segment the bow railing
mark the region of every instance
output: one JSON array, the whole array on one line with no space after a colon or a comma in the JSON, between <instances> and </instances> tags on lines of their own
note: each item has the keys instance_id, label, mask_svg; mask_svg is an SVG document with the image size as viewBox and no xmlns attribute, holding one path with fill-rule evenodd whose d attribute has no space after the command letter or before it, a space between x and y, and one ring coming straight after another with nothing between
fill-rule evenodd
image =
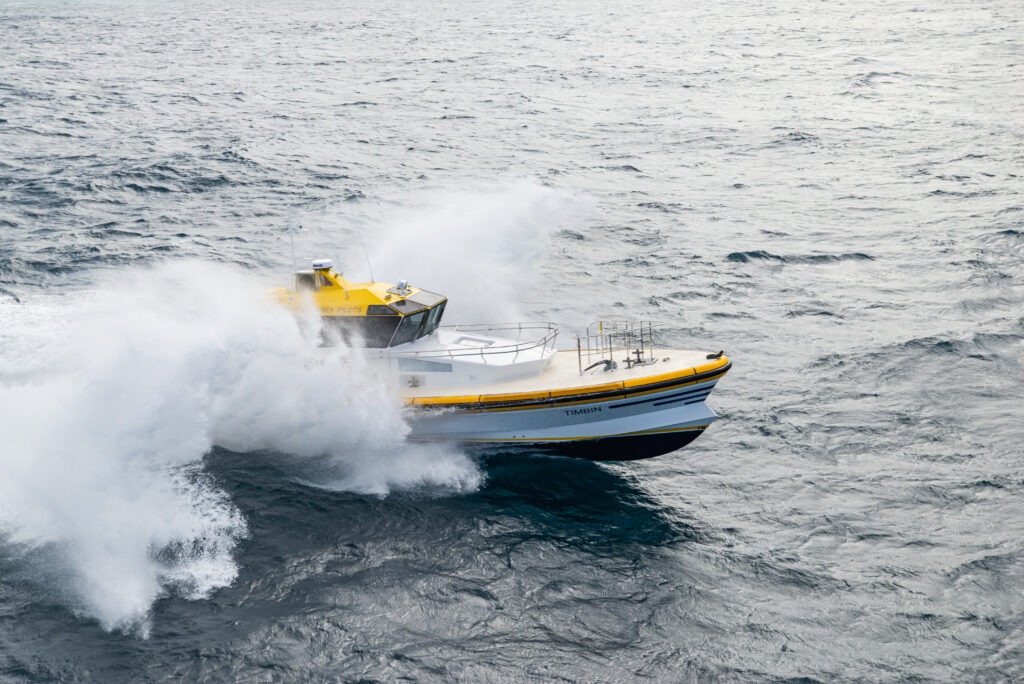
<instances>
[{"instance_id":1,"label":"bow railing","mask_svg":"<svg viewBox=\"0 0 1024 684\"><path fill-rule=\"evenodd\" d=\"M603 370L611 370L623 364L628 368L637 365L646 365L654 362L653 346L655 331L661 328L659 324L649 321L596 321L588 325L585 335L576 335L577 348L580 374L596 369L600 366L604 366Z\"/></svg>"}]
</instances>

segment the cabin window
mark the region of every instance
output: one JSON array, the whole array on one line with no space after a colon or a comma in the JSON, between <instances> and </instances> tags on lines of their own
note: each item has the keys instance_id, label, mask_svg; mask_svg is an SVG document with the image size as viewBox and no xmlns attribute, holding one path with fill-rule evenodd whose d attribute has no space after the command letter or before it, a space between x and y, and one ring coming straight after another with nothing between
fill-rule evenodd
<instances>
[{"instance_id":1,"label":"cabin window","mask_svg":"<svg viewBox=\"0 0 1024 684\"><path fill-rule=\"evenodd\" d=\"M322 288L326 287L330 287L334 284L325 274L317 272L316 277L318 286Z\"/></svg>"},{"instance_id":2,"label":"cabin window","mask_svg":"<svg viewBox=\"0 0 1024 684\"><path fill-rule=\"evenodd\" d=\"M440 323L446 303L446 301L442 301L441 303L429 311L429 315L423 333L424 336L431 334L436 330Z\"/></svg>"},{"instance_id":3,"label":"cabin window","mask_svg":"<svg viewBox=\"0 0 1024 684\"><path fill-rule=\"evenodd\" d=\"M343 340L349 344L371 348L382 348L388 346L395 334L401 320L397 315L381 316L335 316L325 317L324 321L340 333Z\"/></svg>"},{"instance_id":4,"label":"cabin window","mask_svg":"<svg viewBox=\"0 0 1024 684\"><path fill-rule=\"evenodd\" d=\"M391 346L395 346L411 342L419 337L422 325L427 316L428 311L425 310L418 313L403 317L399 326L391 342Z\"/></svg>"},{"instance_id":5,"label":"cabin window","mask_svg":"<svg viewBox=\"0 0 1024 684\"><path fill-rule=\"evenodd\" d=\"M453 366L451 363L440 362L413 358L398 358L398 367L400 372L434 372L451 373Z\"/></svg>"},{"instance_id":6,"label":"cabin window","mask_svg":"<svg viewBox=\"0 0 1024 684\"><path fill-rule=\"evenodd\" d=\"M310 272L297 272L295 275L296 291L312 291L318 289L315 278L314 273Z\"/></svg>"}]
</instances>

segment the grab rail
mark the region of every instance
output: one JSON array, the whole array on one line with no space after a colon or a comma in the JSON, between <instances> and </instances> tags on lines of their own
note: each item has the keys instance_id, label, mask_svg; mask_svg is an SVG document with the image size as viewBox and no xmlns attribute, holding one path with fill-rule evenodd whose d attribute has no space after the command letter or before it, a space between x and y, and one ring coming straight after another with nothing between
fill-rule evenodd
<instances>
[{"instance_id":1,"label":"grab rail","mask_svg":"<svg viewBox=\"0 0 1024 684\"><path fill-rule=\"evenodd\" d=\"M517 360L520 353L540 347L542 356L555 349L555 343L559 330L554 323L500 323L498 324L477 324L442 326L438 329L454 333L485 334L515 339L514 343L505 345L455 349L447 348L442 349L408 350L386 355L390 357L419 358L451 358L471 356L479 356L485 364L488 356L513 353L513 363ZM536 334L543 331L541 335L520 342L524 333ZM511 333L516 335L512 338Z\"/></svg>"},{"instance_id":2,"label":"grab rail","mask_svg":"<svg viewBox=\"0 0 1024 684\"><path fill-rule=\"evenodd\" d=\"M606 370L615 369L618 365L615 355L620 352L625 352L625 356L619 360L629 368L635 365L643 365L654 363L653 346L654 333L661 325L651 321L595 321L588 325L586 335L576 335L579 370L580 375L603 364Z\"/></svg>"}]
</instances>

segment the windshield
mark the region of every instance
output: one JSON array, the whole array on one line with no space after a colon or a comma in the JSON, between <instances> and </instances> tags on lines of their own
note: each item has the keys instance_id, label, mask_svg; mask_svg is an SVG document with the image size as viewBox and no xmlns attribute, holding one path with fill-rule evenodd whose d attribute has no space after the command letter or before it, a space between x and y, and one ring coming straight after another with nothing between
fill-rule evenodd
<instances>
[{"instance_id":1,"label":"windshield","mask_svg":"<svg viewBox=\"0 0 1024 684\"><path fill-rule=\"evenodd\" d=\"M403 317L393 338L390 346L395 346L407 343L417 339L420 335L420 329L423 322L427 316L429 310L425 310L414 314Z\"/></svg>"},{"instance_id":2,"label":"windshield","mask_svg":"<svg viewBox=\"0 0 1024 684\"><path fill-rule=\"evenodd\" d=\"M430 309L427 321L424 327L423 336L429 335L435 331L439 325L441 320L446 303L445 300L438 305L431 309Z\"/></svg>"}]
</instances>

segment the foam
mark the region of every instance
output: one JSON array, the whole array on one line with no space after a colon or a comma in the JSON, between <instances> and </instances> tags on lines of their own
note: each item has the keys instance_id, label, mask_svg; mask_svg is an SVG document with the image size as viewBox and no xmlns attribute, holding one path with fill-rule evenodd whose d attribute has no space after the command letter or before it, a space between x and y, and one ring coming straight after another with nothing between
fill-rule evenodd
<instances>
[{"instance_id":1,"label":"foam","mask_svg":"<svg viewBox=\"0 0 1024 684\"><path fill-rule=\"evenodd\" d=\"M396 489L435 488L442 492L471 490L480 484L480 469L464 454L449 447L423 447L406 443L400 403L357 351L338 346L326 350L315 345L315 319L302 322L266 297L266 284L225 267L198 263L175 263L156 268L113 272L91 292L0 301L0 429L0 528L8 549L26 559L58 556L60 570L40 574L73 609L98 620L104 628L148 633L152 603L167 593L197 599L231 583L239 571L232 552L247 533L246 521L230 499L203 471L202 460L214 444L263 458L279 457L296 466L295 474L319 486L384 495Z\"/></svg>"}]
</instances>

